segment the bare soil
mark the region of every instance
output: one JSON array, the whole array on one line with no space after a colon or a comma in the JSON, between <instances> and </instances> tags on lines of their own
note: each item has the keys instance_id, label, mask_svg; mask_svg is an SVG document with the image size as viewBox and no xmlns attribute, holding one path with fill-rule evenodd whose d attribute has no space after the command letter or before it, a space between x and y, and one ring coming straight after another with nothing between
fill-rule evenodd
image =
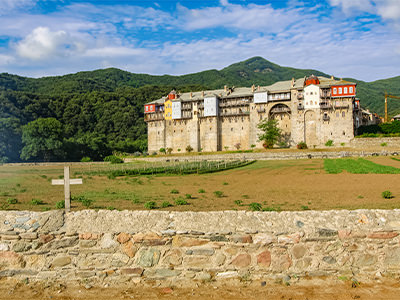
<instances>
[{"instance_id":1,"label":"bare soil","mask_svg":"<svg viewBox=\"0 0 400 300\"><path fill-rule=\"evenodd\" d=\"M20 282L15 282L2 280L0 287L0 300L26 299L39 300L47 299L62 300L82 299L89 300L130 299L191 299L195 300L206 299L243 299L293 300L297 299L308 300L338 300L357 299L364 300L368 299L383 300L400 299L399 292L400 285L398 281L389 279L371 284L362 284L358 287L353 288L350 281L326 280L317 279L313 280L305 280L289 286L278 284L267 284L263 287L259 282L247 285L240 284L236 286L232 285L221 285L205 284L195 288L151 287L136 286L127 284L123 286L102 288L79 285L56 285L36 283L25 284Z\"/></svg>"},{"instance_id":2,"label":"bare soil","mask_svg":"<svg viewBox=\"0 0 400 300\"><path fill-rule=\"evenodd\" d=\"M310 209L319 210L342 209L391 209L400 207L400 174L350 174L345 172L338 174L328 174L324 171L322 158L309 160L260 161L246 167L212 174L177 176L153 176L125 177L110 179L104 176L83 176L84 185L75 185L71 187L73 196L82 195L95 201L91 207L97 209L127 209L132 210L145 209L144 204L148 201L155 201L158 209L179 211L249 210L249 204L255 202L262 204L262 208L276 210L295 210ZM63 174L63 166L0 166L0 209L37 210L55 209L55 202L63 200L63 186L52 186L50 181ZM393 160L388 157L372 157L371 161L400 168L400 161ZM71 174L77 171L84 171L95 167L90 165L73 165L71 169ZM395 197L391 199L383 199L380 193L389 189ZM175 205L175 199L189 197L187 205ZM83 209L82 203L74 201L71 206L73 210ZM17 198L18 204L6 205L7 198ZM45 204L39 205L30 204L33 198L42 200ZM173 206L162 209L162 202L169 201ZM217 197L213 192L222 191L223 197ZM178 190L179 194L170 194L173 189ZM206 193L199 193L202 188Z\"/></svg>"}]
</instances>

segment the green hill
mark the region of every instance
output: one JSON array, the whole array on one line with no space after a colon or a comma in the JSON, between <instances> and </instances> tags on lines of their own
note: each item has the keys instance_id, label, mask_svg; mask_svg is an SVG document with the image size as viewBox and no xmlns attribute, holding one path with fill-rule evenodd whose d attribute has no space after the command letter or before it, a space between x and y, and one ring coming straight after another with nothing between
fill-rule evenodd
<instances>
[{"instance_id":1,"label":"green hill","mask_svg":"<svg viewBox=\"0 0 400 300\"><path fill-rule=\"evenodd\" d=\"M63 124L65 151L58 159L76 160L84 156L100 159L114 151L144 151L146 143L146 128L143 118L143 104L167 94L173 88L181 92L220 88L225 85L234 86L268 85L281 80L289 80L293 77L300 78L311 74L329 76L317 70L298 69L279 66L260 57L254 57L242 62L233 64L221 70L211 70L179 76L164 75L160 76L132 73L114 68L83 72L61 76L44 77L35 79L4 73L0 74L0 160L18 161L21 148L21 130L22 126L36 119L54 117ZM400 96L400 76L372 82L366 82L350 79L358 83L357 92L363 106L382 115L384 110L384 90ZM400 113L400 100L390 100L388 112L392 115Z\"/></svg>"}]
</instances>

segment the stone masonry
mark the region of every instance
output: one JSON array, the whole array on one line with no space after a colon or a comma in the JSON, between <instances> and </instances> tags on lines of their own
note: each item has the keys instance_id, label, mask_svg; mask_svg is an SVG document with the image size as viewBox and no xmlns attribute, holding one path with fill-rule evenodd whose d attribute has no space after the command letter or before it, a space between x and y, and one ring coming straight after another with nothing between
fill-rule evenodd
<instances>
[{"instance_id":1,"label":"stone masonry","mask_svg":"<svg viewBox=\"0 0 400 300\"><path fill-rule=\"evenodd\" d=\"M43 212L45 213L5 211L0 211L0 277L25 279L61 281L82 280L110 284L130 281L134 283L159 282L166 284L179 284L231 279L252 280L265 280L290 276L295 278L303 276L340 276L373 278L377 276L398 276L400 271L400 210L313 211L295 212L250 212L240 211L206 212L124 211L102 211L85 210L66 214L60 211Z\"/></svg>"}]
</instances>

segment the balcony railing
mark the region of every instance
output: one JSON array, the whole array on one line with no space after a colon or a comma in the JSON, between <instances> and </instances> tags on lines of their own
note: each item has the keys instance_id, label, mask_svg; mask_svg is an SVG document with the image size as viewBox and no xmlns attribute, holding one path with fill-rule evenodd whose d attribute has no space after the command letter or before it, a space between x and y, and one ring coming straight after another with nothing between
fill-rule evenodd
<instances>
[{"instance_id":1,"label":"balcony railing","mask_svg":"<svg viewBox=\"0 0 400 300\"><path fill-rule=\"evenodd\" d=\"M320 103L320 108L323 109L330 109L332 108L332 104L327 102L324 102Z\"/></svg>"},{"instance_id":2,"label":"balcony railing","mask_svg":"<svg viewBox=\"0 0 400 300\"><path fill-rule=\"evenodd\" d=\"M149 113L144 115L144 121L154 121L163 120L164 118L164 114L162 113Z\"/></svg>"},{"instance_id":3,"label":"balcony railing","mask_svg":"<svg viewBox=\"0 0 400 300\"><path fill-rule=\"evenodd\" d=\"M249 115L250 113L250 111L236 111L232 112L222 112L221 111L220 116L240 116Z\"/></svg>"},{"instance_id":4,"label":"balcony railing","mask_svg":"<svg viewBox=\"0 0 400 300\"><path fill-rule=\"evenodd\" d=\"M336 107L334 108L348 108L349 106L349 104L347 103L339 102L335 102L334 106Z\"/></svg>"}]
</instances>

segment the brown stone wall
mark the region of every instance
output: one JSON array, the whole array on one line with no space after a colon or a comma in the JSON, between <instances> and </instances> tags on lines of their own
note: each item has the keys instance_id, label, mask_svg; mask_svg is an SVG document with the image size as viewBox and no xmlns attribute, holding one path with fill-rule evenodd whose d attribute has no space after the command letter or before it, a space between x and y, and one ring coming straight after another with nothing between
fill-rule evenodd
<instances>
[{"instance_id":1,"label":"brown stone wall","mask_svg":"<svg viewBox=\"0 0 400 300\"><path fill-rule=\"evenodd\" d=\"M148 123L148 151L151 155L152 152L158 152L160 148L164 148L166 147L165 142L165 122L167 122L163 120L161 121L153 121Z\"/></svg>"},{"instance_id":2,"label":"brown stone wall","mask_svg":"<svg viewBox=\"0 0 400 300\"><path fill-rule=\"evenodd\" d=\"M249 143L250 121L250 116L238 116L234 117L220 117L220 127L221 133L220 135L221 147L224 151L226 146L228 150L235 150L237 149L233 146L238 143L240 144L240 149L249 149L250 147Z\"/></svg>"},{"instance_id":3,"label":"brown stone wall","mask_svg":"<svg viewBox=\"0 0 400 300\"><path fill-rule=\"evenodd\" d=\"M135 282L162 281L175 282L221 280L232 278L251 280L255 278L280 278L284 275L309 276L366 276L372 278L378 276L398 276L400 271L400 211L370 210L342 211L272 212L247 212L241 211L205 212L93 211L87 210L65 214L59 211L42 213L0 211L0 277L13 277L32 280L96 280L101 283L117 283L122 280Z\"/></svg>"}]
</instances>

